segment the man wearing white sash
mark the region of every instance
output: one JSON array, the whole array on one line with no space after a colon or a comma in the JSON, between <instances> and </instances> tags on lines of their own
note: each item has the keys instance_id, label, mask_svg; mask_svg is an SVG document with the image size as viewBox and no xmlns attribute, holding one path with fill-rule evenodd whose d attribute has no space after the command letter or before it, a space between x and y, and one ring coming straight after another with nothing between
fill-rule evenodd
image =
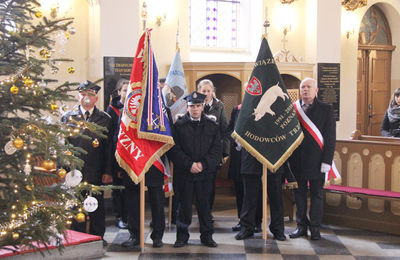
<instances>
[{"instance_id":1,"label":"man wearing white sash","mask_svg":"<svg viewBox=\"0 0 400 260\"><path fill-rule=\"evenodd\" d=\"M321 240L320 229L323 213L323 188L325 181L325 173L330 172L335 148L336 136L336 123L333 114L333 110L332 106L324 103L316 98L318 90L316 80L309 78L305 78L300 84L300 93L301 99L294 103L295 110L301 124L304 135L304 139L300 146L296 149L290 159L292 169L298 183L298 189L294 191L297 210L296 213L297 229L289 235L292 238L307 236L307 229L310 228L312 240ZM307 216L307 190L308 186L310 190L310 200L309 220Z\"/></svg>"}]
</instances>

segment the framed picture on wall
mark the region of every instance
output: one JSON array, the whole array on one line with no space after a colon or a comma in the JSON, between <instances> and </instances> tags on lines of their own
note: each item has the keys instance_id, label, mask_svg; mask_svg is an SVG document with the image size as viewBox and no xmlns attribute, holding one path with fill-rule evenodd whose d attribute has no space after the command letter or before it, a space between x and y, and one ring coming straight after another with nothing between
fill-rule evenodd
<instances>
[{"instance_id":1,"label":"framed picture on wall","mask_svg":"<svg viewBox=\"0 0 400 260\"><path fill-rule=\"evenodd\" d=\"M106 107L110 104L111 96L116 93L114 92L117 83L119 79L124 78L128 80L130 79L131 71L134 58L132 57L111 57L105 56L104 59L104 107Z\"/></svg>"}]
</instances>

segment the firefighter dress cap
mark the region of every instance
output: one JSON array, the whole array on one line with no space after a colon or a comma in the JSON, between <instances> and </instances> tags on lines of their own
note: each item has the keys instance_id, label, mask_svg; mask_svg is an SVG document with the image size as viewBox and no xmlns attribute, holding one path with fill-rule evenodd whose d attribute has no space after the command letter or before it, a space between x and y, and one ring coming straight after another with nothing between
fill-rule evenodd
<instances>
[{"instance_id":1,"label":"firefighter dress cap","mask_svg":"<svg viewBox=\"0 0 400 260\"><path fill-rule=\"evenodd\" d=\"M189 95L184 98L187 102L188 105L190 105L204 103L204 101L206 97L207 96L196 91L194 91Z\"/></svg>"},{"instance_id":2,"label":"firefighter dress cap","mask_svg":"<svg viewBox=\"0 0 400 260\"><path fill-rule=\"evenodd\" d=\"M99 86L94 84L90 81L86 81L84 82L78 86L78 89L77 89L79 92L87 90L90 91L94 91L97 95L98 91L102 88Z\"/></svg>"}]
</instances>

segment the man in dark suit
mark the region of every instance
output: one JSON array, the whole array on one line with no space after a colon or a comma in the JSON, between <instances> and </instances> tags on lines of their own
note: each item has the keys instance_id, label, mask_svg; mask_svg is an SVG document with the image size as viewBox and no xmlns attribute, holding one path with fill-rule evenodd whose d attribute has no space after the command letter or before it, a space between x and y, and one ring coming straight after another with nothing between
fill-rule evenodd
<instances>
[{"instance_id":1,"label":"man in dark suit","mask_svg":"<svg viewBox=\"0 0 400 260\"><path fill-rule=\"evenodd\" d=\"M208 118L203 112L205 95L196 91L184 98L188 105L188 112L176 121L173 128L173 134L175 145L168 153L168 157L174 162L174 186L178 193L179 204L178 217L176 222L177 228L177 239L173 247L182 247L187 244L190 236L188 230L192 220L192 204L193 194L196 198L195 203L197 208L200 225L200 237L201 243L209 247L217 247L217 243L212 238L214 231L211 215L210 200L209 201L213 183L213 175L220 160L222 152L222 145L219 128L218 124L213 120Z\"/></svg>"},{"instance_id":2,"label":"man in dark suit","mask_svg":"<svg viewBox=\"0 0 400 260\"><path fill-rule=\"evenodd\" d=\"M262 170L263 166L258 160L245 150L242 148L241 157L241 171L244 187L243 203L240 215L240 224L241 228L239 233L234 237L238 240L246 239L253 236L256 227L262 220ZM281 241L287 240L284 234L284 220L282 196L282 187L281 183L282 179L282 173L287 170L287 164L286 163L274 173L268 171L267 186L267 191L269 200L271 221L269 227L274 239Z\"/></svg>"},{"instance_id":3,"label":"man in dark suit","mask_svg":"<svg viewBox=\"0 0 400 260\"><path fill-rule=\"evenodd\" d=\"M227 136L230 142L230 161L229 166L228 177L233 181L234 185L235 193L236 197L237 213L239 219L242 206L243 200L243 181L240 173L241 163L241 149L242 149L241 145L236 142L231 136L234 130L235 124L237 120L240 111L241 105L240 104L232 109L231 116L227 129ZM233 227L232 226L232 231L240 231L240 223L239 223Z\"/></svg>"},{"instance_id":4,"label":"man in dark suit","mask_svg":"<svg viewBox=\"0 0 400 260\"><path fill-rule=\"evenodd\" d=\"M82 121L90 122L107 128L108 132L108 138L102 138L87 129L82 130L85 135L92 138L88 139L75 135L68 138L68 141L75 146L86 150L87 154L80 154L80 159L84 160L84 165L82 169L83 180L90 184L97 185L107 184L112 182L112 175L111 177L112 165L111 156L113 156L112 152L111 131L111 117L106 113L98 109L95 105L98 100L98 92L101 88L89 81L87 81L78 86L78 98L80 105L75 109L67 112L62 116L61 121L74 127ZM90 221L90 234L97 235L103 237L105 230L105 214L103 194L98 195L91 195L98 200L98 208L93 212L89 213ZM74 220L72 229L85 233L85 223L78 223Z\"/></svg>"},{"instance_id":5,"label":"man in dark suit","mask_svg":"<svg viewBox=\"0 0 400 260\"><path fill-rule=\"evenodd\" d=\"M309 78L305 78L300 85L300 92L301 98L297 103L301 106L296 109L302 109L307 117L314 124L317 129L312 130L304 127L302 122L302 128L304 135L304 139L302 143L294 152L290 159L292 168L298 183L298 189L294 191L297 210L296 213L297 229L289 235L292 238L297 238L303 236L307 236L307 229L310 228L312 240L321 240L320 229L323 213L323 189L325 173L329 171L332 163L335 148L336 136L336 123L333 114L333 107L320 101L316 98L318 90L316 80ZM322 149L309 131L320 132L323 139L323 145ZM307 188L309 184L311 202L309 215L310 219L307 218Z\"/></svg>"}]
</instances>

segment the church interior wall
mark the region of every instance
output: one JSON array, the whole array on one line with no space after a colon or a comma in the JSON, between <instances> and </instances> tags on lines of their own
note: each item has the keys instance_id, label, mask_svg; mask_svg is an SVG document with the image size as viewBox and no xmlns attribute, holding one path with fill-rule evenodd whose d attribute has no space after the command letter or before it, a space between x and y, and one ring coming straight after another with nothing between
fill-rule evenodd
<instances>
[{"instance_id":1,"label":"church interior wall","mask_svg":"<svg viewBox=\"0 0 400 260\"><path fill-rule=\"evenodd\" d=\"M73 78L61 68L57 76L61 81L65 80L74 81L94 80L103 77L103 56L133 56L142 30L140 13L143 0L127 0L109 1L105 0L89 1L71 0L71 9L66 15L73 16L76 34L71 37L65 48L65 57L71 58L75 60L74 64L76 71ZM148 6L147 27L152 28L152 44L155 54L160 76L166 76L176 48L176 33L179 19L179 44L181 52L182 62L207 61L240 61L253 62L256 57L264 29L262 25L266 15L271 24L268 33L268 40L273 54L281 49L283 33L274 21L277 10L281 5L279 0L268 0L252 1L252 19L251 28L252 32L250 49L246 52L235 52L221 51L221 53L199 51L190 48L188 0L183 1L171 0L168 5L167 16L160 26L156 26L153 7ZM348 138L355 127L356 103L357 61L358 27L363 15L371 5L378 3L388 19L392 31L393 45L397 45L400 41L400 34L394 29L399 27L399 15L400 5L399 1L393 0L378 1L370 0L368 6L355 10L358 20L354 34L347 39L345 33L341 30L340 40L341 85L340 92L340 120L337 124L337 138ZM317 44L317 27L315 13L317 0L298 0L291 4L296 12L297 16L291 31L288 33L286 47L297 57L302 57L303 62L319 62L316 52ZM396 49L393 54L392 67L392 90L400 86L400 52ZM332 47L328 43L323 52L329 52ZM313 72L316 77L316 65Z\"/></svg>"}]
</instances>

